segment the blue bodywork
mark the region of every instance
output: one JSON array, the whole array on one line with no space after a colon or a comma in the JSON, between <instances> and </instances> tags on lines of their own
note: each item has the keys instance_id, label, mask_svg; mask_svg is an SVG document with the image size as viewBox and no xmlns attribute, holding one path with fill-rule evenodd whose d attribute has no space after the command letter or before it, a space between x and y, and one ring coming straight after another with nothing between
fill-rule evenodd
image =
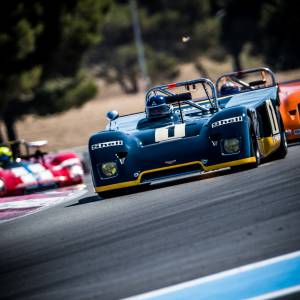
<instances>
[{"instance_id":1,"label":"blue bodywork","mask_svg":"<svg viewBox=\"0 0 300 300\"><path fill-rule=\"evenodd\" d=\"M269 136L270 120L266 119L266 101L271 100L275 108L278 106L277 85L269 87L250 91L217 99L219 109L203 112L187 104L181 106L183 114L183 123L180 114L178 106L174 112L174 118L170 119L153 121L147 125L145 113L140 113L119 117L105 131L97 132L90 137L89 144L89 150L92 167L93 180L96 191L99 192L151 182L158 179L196 172L207 171L255 161L251 144L250 127L254 129L255 138L259 139ZM241 144L238 153L229 154L224 152L224 139L237 138ZM102 174L101 165L106 162L115 162L118 170L117 174L111 178L107 178ZM208 100L197 102L204 107L209 106ZM176 129L180 133L184 132L184 136L176 137ZM137 124L143 123L142 128Z\"/></svg>"}]
</instances>

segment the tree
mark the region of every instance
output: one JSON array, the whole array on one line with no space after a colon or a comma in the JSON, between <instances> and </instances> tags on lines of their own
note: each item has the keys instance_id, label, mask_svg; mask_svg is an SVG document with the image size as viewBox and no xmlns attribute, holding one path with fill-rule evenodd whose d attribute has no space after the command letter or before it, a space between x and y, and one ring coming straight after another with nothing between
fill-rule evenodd
<instances>
[{"instance_id":1,"label":"tree","mask_svg":"<svg viewBox=\"0 0 300 300\"><path fill-rule=\"evenodd\" d=\"M139 15L145 49L146 59L149 71L149 75L153 84L164 81L172 80L178 75L179 71L178 67L181 62L196 62L196 58L199 54L207 52L209 48L215 47L216 35L218 25L213 14L212 8L209 0L201 1L197 0L181 1L164 0L164 1L153 0L139 3ZM136 92L138 89L139 68L137 62L137 55L133 37L132 20L127 1L122 1L118 0L112 5L105 19L102 42L98 45L88 54L87 63L90 66L98 66L98 74L108 82L112 83L117 82L122 88L124 92L129 93ZM204 23L210 27L208 31L206 26L199 26Z\"/></svg>"},{"instance_id":2,"label":"tree","mask_svg":"<svg viewBox=\"0 0 300 300\"><path fill-rule=\"evenodd\" d=\"M220 2L220 8L221 21L220 25L221 27L220 42L229 54L231 54L233 58L233 70L241 70L242 66L240 60L240 55L246 43L253 43L261 39L259 24L261 9L263 1L259 0L255 0L245 3L244 1L232 0L224 0Z\"/></svg>"},{"instance_id":3,"label":"tree","mask_svg":"<svg viewBox=\"0 0 300 300\"><path fill-rule=\"evenodd\" d=\"M137 50L134 42L132 18L128 3L114 3L105 17L103 29L103 38L101 43L95 46L93 50L89 52L86 60L89 67L97 66L99 76L103 78L109 83L118 83L125 93L135 93L139 90L138 81L140 76L139 67L137 59ZM152 82L157 82L161 80L172 80L178 73L177 66L178 62L174 56L167 55L165 51L153 47L147 41L145 44L145 50L149 74ZM140 13L142 28L144 20L150 18L143 9Z\"/></svg>"},{"instance_id":4,"label":"tree","mask_svg":"<svg viewBox=\"0 0 300 300\"><path fill-rule=\"evenodd\" d=\"M299 1L293 0L271 0L265 2L262 7L261 19L259 23L263 37L258 46L261 46L262 54L264 55L266 63L275 68L276 69L292 69L300 67L299 53L300 45L300 41L298 37L300 25L300 20L299 16L300 12L300 8Z\"/></svg>"},{"instance_id":5,"label":"tree","mask_svg":"<svg viewBox=\"0 0 300 300\"><path fill-rule=\"evenodd\" d=\"M102 34L104 35L101 43L94 47L87 57L87 65L92 66L97 65L99 71L98 75L110 83L118 83L122 88L125 93L131 93L136 92L138 88L137 84L138 68L136 57L137 57L136 50L133 41L133 34L132 30L131 17L128 4L119 4L113 3L105 17Z\"/></svg>"},{"instance_id":6,"label":"tree","mask_svg":"<svg viewBox=\"0 0 300 300\"><path fill-rule=\"evenodd\" d=\"M0 120L4 121L9 141L17 138L14 126L16 121L25 115L31 113L44 115L63 111L73 106L81 105L96 93L96 87L88 77L79 72L83 54L90 46L96 44L100 39L99 33L102 20L109 3L102 0L76 0L72 1L46 0L42 1L34 0L11 0L0 8L0 55L3 60L0 72Z\"/></svg>"},{"instance_id":7,"label":"tree","mask_svg":"<svg viewBox=\"0 0 300 300\"><path fill-rule=\"evenodd\" d=\"M240 54L248 43L251 47L251 54L262 56L265 62L271 67L275 69L292 69L300 66L300 62L298 56L300 42L298 38L298 29L300 26L300 18L299 20L300 7L299 2L295 0L255 0L248 2L233 0L222 0L215 3L222 14L220 31L221 29L220 41L232 56L234 62L233 66L236 71L242 69L240 61Z\"/></svg>"}]
</instances>

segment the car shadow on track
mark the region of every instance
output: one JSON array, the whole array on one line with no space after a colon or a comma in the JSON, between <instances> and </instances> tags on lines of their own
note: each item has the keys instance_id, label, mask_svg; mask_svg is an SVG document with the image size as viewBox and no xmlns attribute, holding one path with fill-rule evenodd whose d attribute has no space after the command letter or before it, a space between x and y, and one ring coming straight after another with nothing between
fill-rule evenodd
<instances>
[{"instance_id":1,"label":"car shadow on track","mask_svg":"<svg viewBox=\"0 0 300 300\"><path fill-rule=\"evenodd\" d=\"M300 146L300 139L295 140L290 142L288 142L288 147Z\"/></svg>"},{"instance_id":2,"label":"car shadow on track","mask_svg":"<svg viewBox=\"0 0 300 300\"><path fill-rule=\"evenodd\" d=\"M70 207L86 204L94 202L97 202L103 200L97 195L88 197L78 200L78 202L67 206L65 207Z\"/></svg>"}]
</instances>

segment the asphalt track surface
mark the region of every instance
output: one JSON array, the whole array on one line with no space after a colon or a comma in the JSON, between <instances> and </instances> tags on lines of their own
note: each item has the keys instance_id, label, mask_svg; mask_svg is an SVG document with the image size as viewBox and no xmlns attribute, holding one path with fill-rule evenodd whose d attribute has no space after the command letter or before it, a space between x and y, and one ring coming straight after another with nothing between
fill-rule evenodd
<instances>
[{"instance_id":1,"label":"asphalt track surface","mask_svg":"<svg viewBox=\"0 0 300 300\"><path fill-rule=\"evenodd\" d=\"M4 223L0 225L0 299L118 299L138 294L258 261L295 251L300 249L300 146L290 147L286 159L263 164L256 169L239 172L223 171L187 180L157 186L143 191L102 200L93 194L91 187L89 193L85 196L31 215Z\"/></svg>"}]
</instances>

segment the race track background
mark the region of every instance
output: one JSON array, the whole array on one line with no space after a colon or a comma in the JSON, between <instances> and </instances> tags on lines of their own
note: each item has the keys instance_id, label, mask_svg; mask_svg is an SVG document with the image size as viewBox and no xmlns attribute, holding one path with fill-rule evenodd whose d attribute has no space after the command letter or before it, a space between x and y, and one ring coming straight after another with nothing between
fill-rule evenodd
<instances>
[{"instance_id":1,"label":"race track background","mask_svg":"<svg viewBox=\"0 0 300 300\"><path fill-rule=\"evenodd\" d=\"M150 189L135 193L101 200L92 192L91 181L87 181L88 191L85 195L27 216L0 224L0 275L1 299L114 299L127 297L168 286L295 251L300 250L300 146L290 147L286 159L263 164L256 169L235 173L227 170L187 180L156 186Z\"/></svg>"}]
</instances>

